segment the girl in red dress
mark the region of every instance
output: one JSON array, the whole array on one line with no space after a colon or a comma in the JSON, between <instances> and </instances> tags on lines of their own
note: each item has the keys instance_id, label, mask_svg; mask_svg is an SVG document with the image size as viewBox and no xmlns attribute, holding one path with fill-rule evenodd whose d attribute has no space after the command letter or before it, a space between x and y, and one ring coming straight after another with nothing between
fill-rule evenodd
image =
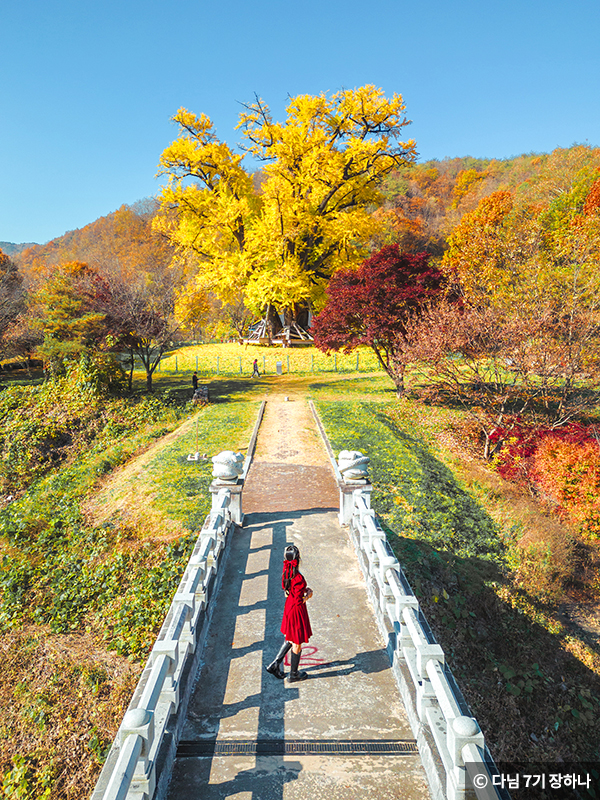
<instances>
[{"instance_id":1,"label":"girl in red dress","mask_svg":"<svg viewBox=\"0 0 600 800\"><path fill-rule=\"evenodd\" d=\"M268 672L281 679L285 678L285 672L281 669L281 665L287 652L291 649L291 669L288 679L292 683L307 678L307 673L298 670L301 653L302 644L308 642L312 632L305 602L313 595L312 589L308 588L305 579L298 570L300 559L299 549L294 545L289 545L285 548L282 578L282 587L285 591L286 597L281 630L286 639L274 661L265 668Z\"/></svg>"}]
</instances>

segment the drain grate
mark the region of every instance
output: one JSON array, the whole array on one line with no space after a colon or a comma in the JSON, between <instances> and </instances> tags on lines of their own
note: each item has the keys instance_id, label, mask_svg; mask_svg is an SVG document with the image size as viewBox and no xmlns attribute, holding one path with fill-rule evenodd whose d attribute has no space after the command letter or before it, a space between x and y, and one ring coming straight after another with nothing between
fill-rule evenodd
<instances>
[{"instance_id":1,"label":"drain grate","mask_svg":"<svg viewBox=\"0 0 600 800\"><path fill-rule=\"evenodd\" d=\"M218 740L198 741L184 740L180 741L177 750L177 758L243 755L269 756L284 755L410 755L418 753L416 742L412 740L313 740L264 739L262 740Z\"/></svg>"}]
</instances>

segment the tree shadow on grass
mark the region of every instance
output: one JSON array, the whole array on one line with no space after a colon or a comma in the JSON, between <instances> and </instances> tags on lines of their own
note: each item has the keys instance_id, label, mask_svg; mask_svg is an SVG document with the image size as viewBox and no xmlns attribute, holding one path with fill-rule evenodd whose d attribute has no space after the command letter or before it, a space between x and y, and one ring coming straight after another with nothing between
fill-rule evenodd
<instances>
[{"instance_id":1,"label":"tree shadow on grass","mask_svg":"<svg viewBox=\"0 0 600 800\"><path fill-rule=\"evenodd\" d=\"M569 631L554 618L553 609L537 598L535 585L528 590L513 583L507 562L507 547L495 522L475 499L459 485L453 473L433 455L423 441L403 431L381 412L374 412L379 422L390 430L401 447L409 450L411 473L404 475L399 488L413 510L383 492L374 495L374 507L386 517L389 541L415 589L429 623L445 651L458 682L482 727L487 731L494 755L501 760L597 759L600 728L600 644L592 634Z\"/></svg>"},{"instance_id":2,"label":"tree shadow on grass","mask_svg":"<svg viewBox=\"0 0 600 800\"><path fill-rule=\"evenodd\" d=\"M252 399L249 395L255 394L259 395L268 389L269 385L268 379L232 378L206 377L199 375L199 386L208 386L209 394L209 403L217 403L241 401ZM193 396L193 388L190 374L155 373L153 387L155 393L169 393L169 396L182 402L191 401ZM137 384L134 387L136 394L139 389L142 394L146 394L145 387Z\"/></svg>"},{"instance_id":3,"label":"tree shadow on grass","mask_svg":"<svg viewBox=\"0 0 600 800\"><path fill-rule=\"evenodd\" d=\"M423 381L412 385L408 396L424 404L453 410L479 407L488 408L490 415L497 416L498 410L502 405L505 415L520 415L525 405L528 409L525 415L535 422L537 418L538 424L548 424L559 416L563 401L558 392L532 399L525 386L521 392L512 392L513 396L507 400L495 400L489 398L504 397L504 393L496 389L491 383L466 381L461 385L460 394L434 382L428 383ZM580 386L575 393L574 407L580 408L578 414L586 417L593 421L600 419L600 392L596 388L589 386ZM506 391L511 391L508 385Z\"/></svg>"},{"instance_id":4,"label":"tree shadow on grass","mask_svg":"<svg viewBox=\"0 0 600 800\"><path fill-rule=\"evenodd\" d=\"M600 727L600 648L598 640L584 634L575 636L559 624L555 624L541 603L523 591L515 591L504 570L491 561L473 557L461 558L446 550L437 549L424 541L400 536L387 529L388 539L418 597L425 616L444 652L458 684L480 725L495 758L504 761L563 761L598 760Z\"/></svg>"},{"instance_id":5,"label":"tree shadow on grass","mask_svg":"<svg viewBox=\"0 0 600 800\"><path fill-rule=\"evenodd\" d=\"M396 390L388 376L378 373L374 374L354 374L320 382L316 381L309 384L308 389L317 395L322 394L339 394L347 396L353 394L361 396L366 394L383 395L389 396L390 400L396 397Z\"/></svg>"},{"instance_id":6,"label":"tree shadow on grass","mask_svg":"<svg viewBox=\"0 0 600 800\"><path fill-rule=\"evenodd\" d=\"M406 432L375 403L359 403L361 424L355 446L370 456L373 482L373 505L389 526L395 530L406 530L411 537L422 539L437 548L446 549L462 557L485 557L504 562L506 549L497 525L473 497L461 487L450 469L435 457L423 440ZM352 420L353 426L357 415L355 411Z\"/></svg>"},{"instance_id":7,"label":"tree shadow on grass","mask_svg":"<svg viewBox=\"0 0 600 800\"><path fill-rule=\"evenodd\" d=\"M216 403L242 401L255 398L249 397L249 395L260 394L268 390L271 384L268 378L241 378L217 378L207 381L199 381L209 386L209 395L211 403Z\"/></svg>"},{"instance_id":8,"label":"tree shadow on grass","mask_svg":"<svg viewBox=\"0 0 600 800\"><path fill-rule=\"evenodd\" d=\"M24 368L17 369L13 371L5 369L0 372L0 391L11 386L39 386L43 384L45 380L44 370L33 368L29 371Z\"/></svg>"},{"instance_id":9,"label":"tree shadow on grass","mask_svg":"<svg viewBox=\"0 0 600 800\"><path fill-rule=\"evenodd\" d=\"M569 631L554 618L553 611L536 597L537 586L519 587L510 572L509 540L504 541L501 530L477 500L461 487L451 470L437 459L412 428L407 432L388 416L379 403L321 403L318 407L334 448L356 448L369 455L373 485L372 504L384 523L392 547L420 601L424 613L471 708L482 727L495 759L509 761L598 760L600 735L600 646L591 633Z\"/></svg>"}]
</instances>

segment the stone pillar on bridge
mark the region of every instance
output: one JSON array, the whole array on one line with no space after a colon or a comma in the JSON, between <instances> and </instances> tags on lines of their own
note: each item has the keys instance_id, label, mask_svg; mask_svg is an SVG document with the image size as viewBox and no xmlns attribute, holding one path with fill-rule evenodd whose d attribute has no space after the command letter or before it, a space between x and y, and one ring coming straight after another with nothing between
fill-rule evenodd
<instances>
[{"instance_id":1,"label":"stone pillar on bridge","mask_svg":"<svg viewBox=\"0 0 600 800\"><path fill-rule=\"evenodd\" d=\"M219 507L217 499L220 491L227 489L230 493L230 502L229 509L233 522L240 526L243 524L242 495L244 480L242 476L244 467L244 458L242 454L231 451L223 451L212 458L214 467L212 472L214 479L210 486L210 492L212 496L212 511Z\"/></svg>"},{"instance_id":2,"label":"stone pillar on bridge","mask_svg":"<svg viewBox=\"0 0 600 800\"><path fill-rule=\"evenodd\" d=\"M338 482L340 497L340 504L339 521L341 525L348 525L352 516L354 504L354 491L360 489L369 507L370 507L370 496L372 489L367 469L370 458L357 451L350 451L344 450L339 453L338 460L338 467L342 479Z\"/></svg>"}]
</instances>

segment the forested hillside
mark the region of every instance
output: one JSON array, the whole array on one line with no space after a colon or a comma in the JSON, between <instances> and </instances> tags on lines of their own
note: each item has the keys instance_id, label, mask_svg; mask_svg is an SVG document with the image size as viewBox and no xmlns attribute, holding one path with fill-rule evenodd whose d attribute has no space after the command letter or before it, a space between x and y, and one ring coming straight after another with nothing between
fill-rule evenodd
<instances>
[{"instance_id":1,"label":"forested hillside","mask_svg":"<svg viewBox=\"0 0 600 800\"><path fill-rule=\"evenodd\" d=\"M82 228L70 231L44 245L34 245L14 255L14 260L18 263L20 270L29 282L33 283L46 272L48 267L75 261L85 262L94 269L105 275L123 273L130 274L138 268L146 268L151 264L161 261L168 264L174 252L165 240L152 234L150 222L159 205L154 199L148 198L131 206L123 205L120 209L94 221Z\"/></svg>"},{"instance_id":2,"label":"forested hillside","mask_svg":"<svg viewBox=\"0 0 600 800\"><path fill-rule=\"evenodd\" d=\"M559 196L574 190L582 195L600 173L600 149L581 145L576 145L567 149L558 149L549 154L526 154L507 160L464 158L457 158L426 162L398 170L388 177L381 190L386 200L375 213L385 220L387 241L398 241L404 249L418 250L425 249L436 255L441 255L447 243L447 238L465 214L474 210L483 199L499 191L507 191L515 198L515 204L549 207Z\"/></svg>"},{"instance_id":3,"label":"forested hillside","mask_svg":"<svg viewBox=\"0 0 600 800\"><path fill-rule=\"evenodd\" d=\"M152 231L151 223L157 202L149 200L132 207L125 206L79 230L72 231L44 245L30 248L15 256L11 268L13 273L17 264L22 290L18 302L12 302L2 341L2 356L30 359L37 356L43 360L50 371L60 370L64 359L86 354L97 362L108 383L117 383L124 378L123 370L128 371L130 388L134 358L141 360L146 371L148 388L151 389L154 370L165 349L204 314L204 304L198 309L179 295L186 268L180 263L173 263L173 248L164 238Z\"/></svg>"},{"instance_id":4,"label":"forested hillside","mask_svg":"<svg viewBox=\"0 0 600 800\"><path fill-rule=\"evenodd\" d=\"M13 256L22 251L31 247L37 246L37 243L22 243L18 244L9 242L0 242L0 250L8 256Z\"/></svg>"},{"instance_id":5,"label":"forested hillside","mask_svg":"<svg viewBox=\"0 0 600 800\"><path fill-rule=\"evenodd\" d=\"M388 247L354 272L339 271L329 284L332 300L316 320L317 345L326 350L350 349L360 343L387 351L384 366L397 386L402 386L405 370L413 369L412 390L429 402L452 402L467 409L472 423L471 437L502 474L525 484L593 537L600 535L597 498L600 488L597 422L600 374L600 149L579 145L540 155L524 155L506 161L455 159L408 166L391 174L383 186L384 200L374 214L382 221L377 246L395 243L404 254L429 253L429 265L440 272L425 294L422 276L434 274L408 266L406 255L398 259ZM402 274L401 286L393 286L392 275ZM445 279L446 291L431 289Z\"/></svg>"},{"instance_id":6,"label":"forested hillside","mask_svg":"<svg viewBox=\"0 0 600 800\"><path fill-rule=\"evenodd\" d=\"M546 208L562 194L576 192L583 197L595 177L600 176L600 149L576 144L572 148L560 148L549 154L526 154L503 160L466 157L424 162L393 171L382 183L380 203L373 213L382 224L382 228L373 239L372 248L386 241L396 241L405 249L416 251L423 249L440 256L447 244L447 238L465 214L474 210L482 199L498 191L508 191L517 203ZM162 237L152 235L150 222L158 210L158 202L151 197L131 206L126 206L77 230L70 231L45 245L18 245L19 252L1 246L6 254L12 256L25 276L30 278L43 271L44 267L74 260L83 261L103 271L141 264L150 259L172 257L173 250ZM254 186L259 191L264 177L260 171L254 174Z\"/></svg>"}]
</instances>

